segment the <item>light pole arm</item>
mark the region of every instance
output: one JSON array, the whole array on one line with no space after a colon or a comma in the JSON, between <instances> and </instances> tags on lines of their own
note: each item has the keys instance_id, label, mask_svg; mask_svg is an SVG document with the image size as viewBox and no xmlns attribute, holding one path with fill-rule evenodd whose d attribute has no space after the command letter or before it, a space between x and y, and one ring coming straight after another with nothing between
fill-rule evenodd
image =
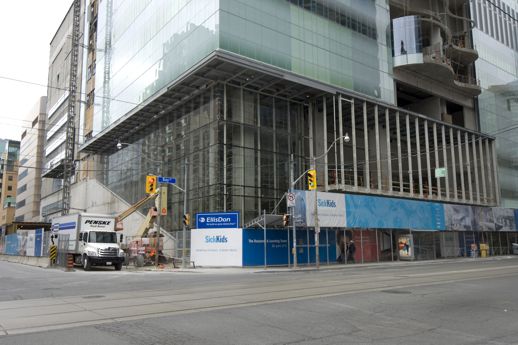
<instances>
[{"instance_id":1,"label":"light pole arm","mask_svg":"<svg viewBox=\"0 0 518 345\"><path fill-rule=\"evenodd\" d=\"M331 149L338 141L342 139L346 142L348 142L349 138L347 134L343 136L336 138L326 151L321 155L317 157L313 157L312 160L314 165L315 163L315 168L308 169L301 174L293 183L292 181L291 188L293 189L295 185L301 178L307 174L309 170L316 168L316 162L317 160L322 158L328 154Z\"/></svg>"},{"instance_id":2,"label":"light pole arm","mask_svg":"<svg viewBox=\"0 0 518 345\"><path fill-rule=\"evenodd\" d=\"M326 156L329 152L336 144L338 141L343 139L346 142L348 142L348 136L342 136L335 139L324 153L316 157L312 157L315 163L317 159L318 160Z\"/></svg>"},{"instance_id":3,"label":"light pole arm","mask_svg":"<svg viewBox=\"0 0 518 345\"><path fill-rule=\"evenodd\" d=\"M181 191L181 192L186 193L186 190L180 187L175 184L172 184L172 186L176 188Z\"/></svg>"}]
</instances>

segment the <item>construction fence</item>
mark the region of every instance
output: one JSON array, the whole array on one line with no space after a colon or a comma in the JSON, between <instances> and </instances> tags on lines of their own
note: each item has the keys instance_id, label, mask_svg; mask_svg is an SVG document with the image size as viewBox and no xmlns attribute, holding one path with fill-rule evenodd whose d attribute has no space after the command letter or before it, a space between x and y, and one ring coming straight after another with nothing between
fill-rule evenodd
<instances>
[{"instance_id":1,"label":"construction fence","mask_svg":"<svg viewBox=\"0 0 518 345\"><path fill-rule=\"evenodd\" d=\"M44 232L43 229L37 229L35 230L20 230L15 234L5 235L0 237L0 254L19 256L32 256L41 257L48 256L49 252L49 246L50 232Z\"/></svg>"}]
</instances>

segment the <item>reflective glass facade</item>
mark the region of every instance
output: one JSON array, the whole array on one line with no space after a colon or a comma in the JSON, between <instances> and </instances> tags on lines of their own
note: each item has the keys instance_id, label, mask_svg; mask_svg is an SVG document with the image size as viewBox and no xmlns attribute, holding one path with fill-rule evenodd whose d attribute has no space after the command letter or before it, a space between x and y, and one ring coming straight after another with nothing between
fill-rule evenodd
<instances>
[{"instance_id":1,"label":"reflective glass facade","mask_svg":"<svg viewBox=\"0 0 518 345\"><path fill-rule=\"evenodd\" d=\"M113 0L112 9L107 8L108 1L100 2L98 19L96 76L95 81L95 109L93 127L94 136L169 84L213 51L220 49L278 67L312 79L352 90L393 103L394 99L393 84L391 75L389 15L387 0L296 1L274 0L253 1L243 0L146 0Z\"/></svg>"},{"instance_id":2,"label":"reflective glass facade","mask_svg":"<svg viewBox=\"0 0 518 345\"><path fill-rule=\"evenodd\" d=\"M477 77L483 90L478 99L481 131L485 132L496 137L496 148L498 160L498 171L501 193L501 203L503 207L518 207L518 153L516 149L518 141L518 47L515 42L517 38L516 21L516 9L518 5L514 0L497 8L489 3L472 0L471 5L472 17L476 20L477 28L473 30L473 39L480 56L476 63ZM494 21L495 25L490 26L487 24L488 18L493 20L493 16L501 20Z\"/></svg>"},{"instance_id":3,"label":"reflective glass facade","mask_svg":"<svg viewBox=\"0 0 518 345\"><path fill-rule=\"evenodd\" d=\"M388 4L383 0L343 0L315 1L292 0L288 1L270 0L255 1L243 0L220 0L220 48L291 71L309 78L352 90L393 103L393 84L389 59L391 55L389 30L390 22Z\"/></svg>"},{"instance_id":4,"label":"reflective glass facade","mask_svg":"<svg viewBox=\"0 0 518 345\"><path fill-rule=\"evenodd\" d=\"M95 109L93 125L93 136L157 92L218 47L218 2L214 0L152 0L113 0L112 17L107 19L109 1L101 2L99 6L97 42L97 56L95 98ZM107 48L106 38L112 38ZM109 73L109 77L105 79L105 73ZM104 88L109 88L108 93ZM107 59L110 63L106 65Z\"/></svg>"}]
</instances>

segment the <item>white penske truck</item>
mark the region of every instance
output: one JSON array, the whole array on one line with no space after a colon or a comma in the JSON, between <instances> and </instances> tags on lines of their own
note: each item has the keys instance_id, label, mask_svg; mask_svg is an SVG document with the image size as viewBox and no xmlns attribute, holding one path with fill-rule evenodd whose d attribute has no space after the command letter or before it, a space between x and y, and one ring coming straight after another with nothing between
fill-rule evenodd
<instances>
[{"instance_id":1,"label":"white penske truck","mask_svg":"<svg viewBox=\"0 0 518 345\"><path fill-rule=\"evenodd\" d=\"M75 265L81 265L85 270L89 270L93 266L112 266L117 270L121 270L125 257L125 255L121 248L117 234L115 230L116 220L114 216L80 213L56 217L52 219L52 231L55 238L60 235L68 235L68 246L67 253L73 255ZM66 241L66 236L60 238Z\"/></svg>"}]
</instances>

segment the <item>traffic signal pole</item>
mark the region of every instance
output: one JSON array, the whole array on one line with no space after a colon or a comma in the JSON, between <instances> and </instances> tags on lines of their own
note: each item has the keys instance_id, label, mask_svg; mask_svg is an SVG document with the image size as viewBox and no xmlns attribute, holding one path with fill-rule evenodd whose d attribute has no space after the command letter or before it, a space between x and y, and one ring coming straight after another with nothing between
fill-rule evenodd
<instances>
[{"instance_id":1,"label":"traffic signal pole","mask_svg":"<svg viewBox=\"0 0 518 345\"><path fill-rule=\"evenodd\" d=\"M187 213L187 189L188 167L188 163L187 158L185 158L184 167L184 199L183 214L186 215ZM182 252L182 268L186 268L186 225L183 221L182 238L183 247Z\"/></svg>"},{"instance_id":2,"label":"traffic signal pole","mask_svg":"<svg viewBox=\"0 0 518 345\"><path fill-rule=\"evenodd\" d=\"M293 268L297 268L297 253L296 232L295 218L294 211L294 207L290 207L290 216L292 224L292 236L293 246L292 250L293 256ZM292 191L293 191L295 182L293 181L294 179L294 156L292 153L290 156L290 186Z\"/></svg>"},{"instance_id":3,"label":"traffic signal pole","mask_svg":"<svg viewBox=\"0 0 518 345\"><path fill-rule=\"evenodd\" d=\"M320 245L319 240L320 229L318 215L318 190L315 182L314 195L314 224L315 240L314 238L315 244L315 255L316 255L315 259L316 269L320 268L320 262L319 249ZM316 158L314 158L313 163L313 168L316 172Z\"/></svg>"},{"instance_id":4,"label":"traffic signal pole","mask_svg":"<svg viewBox=\"0 0 518 345\"><path fill-rule=\"evenodd\" d=\"M161 211L162 193L161 188L168 188L166 187L162 187L162 183L158 183L158 180L155 180L157 184L158 190L159 192L157 198L158 204L157 211L157 230L156 234L155 253L155 265L157 269L159 266L159 247L161 228L161 215L162 209ZM161 176L164 172L164 163L162 159L160 167L160 174Z\"/></svg>"}]
</instances>

